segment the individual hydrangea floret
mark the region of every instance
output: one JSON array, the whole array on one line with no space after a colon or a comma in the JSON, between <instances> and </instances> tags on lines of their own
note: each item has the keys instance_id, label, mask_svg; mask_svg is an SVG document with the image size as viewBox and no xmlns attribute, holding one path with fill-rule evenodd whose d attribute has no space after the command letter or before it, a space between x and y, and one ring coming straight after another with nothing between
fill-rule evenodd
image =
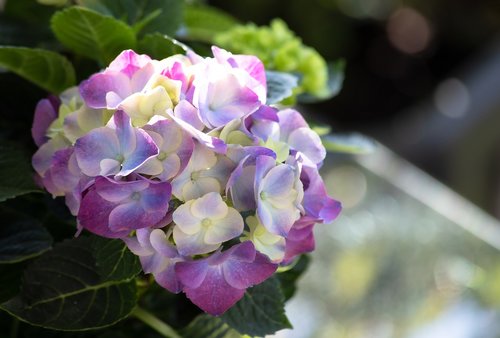
<instances>
[{"instance_id":1,"label":"individual hydrangea floret","mask_svg":"<svg viewBox=\"0 0 500 338\"><path fill-rule=\"evenodd\" d=\"M166 216L168 210L171 193L170 183L153 181L142 178L131 181L116 181L112 178L98 177L83 197L78 216L79 223L84 228L92 232L105 237L118 238L126 236L132 230L154 226Z\"/></svg>"},{"instance_id":2,"label":"individual hydrangea floret","mask_svg":"<svg viewBox=\"0 0 500 338\"><path fill-rule=\"evenodd\" d=\"M105 127L98 128L91 131L86 135L77 140L75 147L76 158L83 173L88 176L106 176L111 175L126 176L132 173L150 158L159 154L159 150L154 141L145 130L133 127L130 123L130 118L122 111L117 111Z\"/></svg>"},{"instance_id":3,"label":"individual hydrangea floret","mask_svg":"<svg viewBox=\"0 0 500 338\"><path fill-rule=\"evenodd\" d=\"M247 288L260 283L268 278L276 271L277 265L270 263L267 257L256 251L251 241L236 245L223 252L219 251L207 258L188 262L181 262L176 265L175 270L187 296L192 302L212 315L220 315L242 298Z\"/></svg>"},{"instance_id":4,"label":"individual hydrangea floret","mask_svg":"<svg viewBox=\"0 0 500 338\"><path fill-rule=\"evenodd\" d=\"M173 238L177 245L179 251L183 256L202 254L216 250L222 243L238 236L243 232L243 219L239 212L235 209L227 206L218 193L211 192L197 199L188 201L176 209L173 214L173 220L175 224L173 231Z\"/></svg>"},{"instance_id":5,"label":"individual hydrangea floret","mask_svg":"<svg viewBox=\"0 0 500 338\"><path fill-rule=\"evenodd\" d=\"M157 283L171 292L178 293L182 290L182 286L176 275L174 269L177 263L185 260L180 256L174 245L168 241L167 235L160 229L145 228L136 230L136 236L123 238L128 247L133 253L139 257L144 272L153 274Z\"/></svg>"},{"instance_id":6,"label":"individual hydrangea floret","mask_svg":"<svg viewBox=\"0 0 500 338\"><path fill-rule=\"evenodd\" d=\"M183 292L191 301L209 314L220 315L241 299L247 289L266 280L281 266L292 264L297 257L314 249L313 225L332 222L341 210L340 203L329 197L318 170L327 155L319 137L296 110L267 105L266 73L262 61L251 55L237 55L213 46L213 57L203 57L191 52L157 60L130 50L124 51L105 69L82 82L78 88L70 88L59 96L41 100L36 109L32 131L35 144L39 147L32 160L37 182L54 196L63 196L71 212L77 218L78 232L87 231L102 237L121 239L140 260L144 273L151 274L159 285L173 293Z\"/></svg>"},{"instance_id":7,"label":"individual hydrangea floret","mask_svg":"<svg viewBox=\"0 0 500 338\"><path fill-rule=\"evenodd\" d=\"M263 224L259 222L258 218L254 216L248 216L246 220L249 230L242 239L251 241L254 243L256 250L266 255L273 262L281 262L285 256L286 240L284 237L269 232ZM290 232L287 237L290 238Z\"/></svg>"}]
</instances>

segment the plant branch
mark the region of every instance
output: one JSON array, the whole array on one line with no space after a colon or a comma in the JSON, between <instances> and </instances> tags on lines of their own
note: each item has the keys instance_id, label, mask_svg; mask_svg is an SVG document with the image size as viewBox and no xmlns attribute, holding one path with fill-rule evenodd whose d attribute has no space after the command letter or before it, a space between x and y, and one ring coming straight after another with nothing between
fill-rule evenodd
<instances>
[{"instance_id":1,"label":"plant branch","mask_svg":"<svg viewBox=\"0 0 500 338\"><path fill-rule=\"evenodd\" d=\"M169 338L182 338L176 331L167 324L159 319L151 313L137 306L132 312L132 316L133 316L140 320L163 336Z\"/></svg>"}]
</instances>

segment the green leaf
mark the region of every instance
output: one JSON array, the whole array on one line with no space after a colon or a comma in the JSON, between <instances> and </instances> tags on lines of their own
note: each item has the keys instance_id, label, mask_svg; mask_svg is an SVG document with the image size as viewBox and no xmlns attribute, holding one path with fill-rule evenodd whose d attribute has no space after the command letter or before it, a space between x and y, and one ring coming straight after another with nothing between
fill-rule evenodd
<instances>
[{"instance_id":1,"label":"green leaf","mask_svg":"<svg viewBox=\"0 0 500 338\"><path fill-rule=\"evenodd\" d=\"M136 286L134 278L137 273L136 265L133 254L123 249L125 245L118 240L97 239L93 237L81 237L64 241L32 263L25 271L21 293L9 301L1 305L2 309L21 320L33 325L59 330L75 331L102 328L113 324L127 317L136 305ZM116 241L120 244L109 244ZM127 269L128 265L133 268Z\"/></svg>"},{"instance_id":2,"label":"green leaf","mask_svg":"<svg viewBox=\"0 0 500 338\"><path fill-rule=\"evenodd\" d=\"M273 104L278 103L284 99L291 96L293 93L293 89L298 86L298 78L291 74L282 72L270 71L266 71L267 87L267 100L266 104Z\"/></svg>"},{"instance_id":3,"label":"green leaf","mask_svg":"<svg viewBox=\"0 0 500 338\"><path fill-rule=\"evenodd\" d=\"M319 136L323 136L328 135L331 131L331 126L326 124L319 123L314 121L308 121L308 123L311 129L316 132Z\"/></svg>"},{"instance_id":4,"label":"green leaf","mask_svg":"<svg viewBox=\"0 0 500 338\"><path fill-rule=\"evenodd\" d=\"M341 59L329 64L328 65L328 81L327 88L319 95L313 95L306 93L300 94L298 97L298 101L302 103L313 103L326 100L335 97L339 93L342 88L343 83L345 75L345 67L346 65L345 60Z\"/></svg>"},{"instance_id":5,"label":"green leaf","mask_svg":"<svg viewBox=\"0 0 500 338\"><path fill-rule=\"evenodd\" d=\"M18 19L20 21L25 23L38 24L42 27L46 25L55 10L53 7L44 6L36 1L32 0L7 0L5 4L4 12L7 16Z\"/></svg>"},{"instance_id":6,"label":"green leaf","mask_svg":"<svg viewBox=\"0 0 500 338\"><path fill-rule=\"evenodd\" d=\"M37 2L43 5L48 6L53 6L60 7L66 5L69 0L37 0Z\"/></svg>"},{"instance_id":7,"label":"green leaf","mask_svg":"<svg viewBox=\"0 0 500 338\"><path fill-rule=\"evenodd\" d=\"M252 336L264 336L268 334L272 334L279 330L292 327L285 314L284 305L284 297L279 282L274 276L264 282L247 290L243 298L225 313L220 318L231 327L240 333Z\"/></svg>"},{"instance_id":8,"label":"green leaf","mask_svg":"<svg viewBox=\"0 0 500 338\"><path fill-rule=\"evenodd\" d=\"M16 47L0 46L0 66L8 70L13 72L31 82L50 92L58 93L75 84L75 72L71 63L63 56L54 52L40 49L33 49L22 47Z\"/></svg>"},{"instance_id":9,"label":"green leaf","mask_svg":"<svg viewBox=\"0 0 500 338\"><path fill-rule=\"evenodd\" d=\"M239 338L242 336L226 324L221 318L215 317L205 314L201 314L196 317L188 326L181 331L182 336L192 338Z\"/></svg>"},{"instance_id":10,"label":"green leaf","mask_svg":"<svg viewBox=\"0 0 500 338\"><path fill-rule=\"evenodd\" d=\"M148 33L152 33L156 32L169 35L174 35L182 23L184 4L184 0L79 0L79 3L83 6L123 21L134 27L135 32L142 36Z\"/></svg>"},{"instance_id":11,"label":"green leaf","mask_svg":"<svg viewBox=\"0 0 500 338\"><path fill-rule=\"evenodd\" d=\"M191 40L195 40L213 43L213 38L217 33L224 32L239 24L239 23L236 19L225 12L213 7L204 5L186 5L184 12L184 29L179 32L179 36Z\"/></svg>"},{"instance_id":12,"label":"green leaf","mask_svg":"<svg viewBox=\"0 0 500 338\"><path fill-rule=\"evenodd\" d=\"M45 45L49 45L54 39L52 33L47 25L40 26L23 22L17 19L11 18L0 12L0 45L9 46L18 46L29 47Z\"/></svg>"},{"instance_id":13,"label":"green leaf","mask_svg":"<svg viewBox=\"0 0 500 338\"><path fill-rule=\"evenodd\" d=\"M371 139L367 137L356 133L351 134L332 134L321 137L323 144L328 151L335 152L355 154L368 154L373 152L376 147L376 143Z\"/></svg>"},{"instance_id":14,"label":"green leaf","mask_svg":"<svg viewBox=\"0 0 500 338\"><path fill-rule=\"evenodd\" d=\"M290 299L294 294L296 290L296 283L300 276L304 273L308 266L310 262L310 258L306 255L301 255L299 259L291 266L285 271L276 274L276 276L280 282L283 293L286 301Z\"/></svg>"},{"instance_id":15,"label":"green leaf","mask_svg":"<svg viewBox=\"0 0 500 338\"><path fill-rule=\"evenodd\" d=\"M0 146L0 202L4 201L11 198L33 192L40 192L40 190L35 184L32 178L33 174L29 161L24 154L13 145L4 144Z\"/></svg>"},{"instance_id":16,"label":"green leaf","mask_svg":"<svg viewBox=\"0 0 500 338\"><path fill-rule=\"evenodd\" d=\"M93 238L93 244L92 242L97 269L101 277L105 280L124 280L137 275L141 272L141 266L137 256L131 253L121 240L110 240L100 237Z\"/></svg>"},{"instance_id":17,"label":"green leaf","mask_svg":"<svg viewBox=\"0 0 500 338\"><path fill-rule=\"evenodd\" d=\"M17 263L37 256L50 249L52 242L52 237L45 228L36 221L28 218L15 220L11 219L5 214L2 214L2 221L3 225L0 228L0 264L7 263Z\"/></svg>"},{"instance_id":18,"label":"green leaf","mask_svg":"<svg viewBox=\"0 0 500 338\"><path fill-rule=\"evenodd\" d=\"M20 287L23 271L25 267L25 263L20 263L16 264L4 264L0 265L0 285L2 286L0 289L0 302L4 302L12 298L18 294Z\"/></svg>"},{"instance_id":19,"label":"green leaf","mask_svg":"<svg viewBox=\"0 0 500 338\"><path fill-rule=\"evenodd\" d=\"M76 53L99 61L104 64L108 64L111 61L122 51L126 49L132 49L136 47L136 39L135 34L132 28L123 22L82 7L75 6L58 12L52 17L51 23L51 27L57 39L65 46Z\"/></svg>"},{"instance_id":20,"label":"green leaf","mask_svg":"<svg viewBox=\"0 0 500 338\"><path fill-rule=\"evenodd\" d=\"M138 52L146 54L153 58L158 59L162 59L172 55L179 54L184 54L189 47L168 36L158 33L154 33L145 35L143 39L139 41L138 48Z\"/></svg>"}]
</instances>

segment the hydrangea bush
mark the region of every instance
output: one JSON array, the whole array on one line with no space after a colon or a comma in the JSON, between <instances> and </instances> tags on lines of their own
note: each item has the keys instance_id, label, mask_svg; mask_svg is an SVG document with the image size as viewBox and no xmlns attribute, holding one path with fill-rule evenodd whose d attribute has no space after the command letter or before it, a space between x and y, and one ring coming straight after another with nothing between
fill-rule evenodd
<instances>
[{"instance_id":1,"label":"hydrangea bush","mask_svg":"<svg viewBox=\"0 0 500 338\"><path fill-rule=\"evenodd\" d=\"M307 120L289 104L311 102L336 95L342 82L342 64L329 68L318 52L307 46L280 21L273 21L270 27L245 26L225 12L197 1L171 0L6 0L1 10L0 59L2 91L0 122L0 251L0 327L10 331L10 336L65 338L73 337L120 338L152 337L229 338L243 336L264 336L292 326L285 314L285 302L294 295L297 280L308 266L308 253L314 249L314 224L331 223L341 211L340 203L328 196L319 171L327 151L360 152L359 144L329 133L329 128Z\"/></svg>"},{"instance_id":2,"label":"hydrangea bush","mask_svg":"<svg viewBox=\"0 0 500 338\"><path fill-rule=\"evenodd\" d=\"M33 164L41 184L54 196L64 196L67 205L78 222L78 232L87 231L103 237L121 239L140 260L144 272L152 274L158 284L173 293L184 292L192 302L211 315L220 315L242 298L246 289L267 280L279 266L290 264L296 256L314 249L313 224L331 222L339 213L341 204L328 196L323 182L318 172L326 153L319 136L310 128L299 112L266 105L267 92L265 71L262 62L255 56L234 54L212 46L213 57L204 58L192 52L159 60L126 49L104 70L83 81L78 88L70 88L59 96L40 100L35 113L32 135L39 148L33 157Z\"/></svg>"}]
</instances>

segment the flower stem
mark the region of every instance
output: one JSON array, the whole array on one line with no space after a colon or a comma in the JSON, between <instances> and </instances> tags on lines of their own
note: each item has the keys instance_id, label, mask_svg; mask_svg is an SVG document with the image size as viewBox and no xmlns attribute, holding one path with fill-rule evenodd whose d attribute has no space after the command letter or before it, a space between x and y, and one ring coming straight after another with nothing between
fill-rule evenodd
<instances>
[{"instance_id":1,"label":"flower stem","mask_svg":"<svg viewBox=\"0 0 500 338\"><path fill-rule=\"evenodd\" d=\"M182 338L176 331L167 324L159 319L151 313L137 306L132 312L132 316L133 316L140 320L163 336L169 338Z\"/></svg>"}]
</instances>

